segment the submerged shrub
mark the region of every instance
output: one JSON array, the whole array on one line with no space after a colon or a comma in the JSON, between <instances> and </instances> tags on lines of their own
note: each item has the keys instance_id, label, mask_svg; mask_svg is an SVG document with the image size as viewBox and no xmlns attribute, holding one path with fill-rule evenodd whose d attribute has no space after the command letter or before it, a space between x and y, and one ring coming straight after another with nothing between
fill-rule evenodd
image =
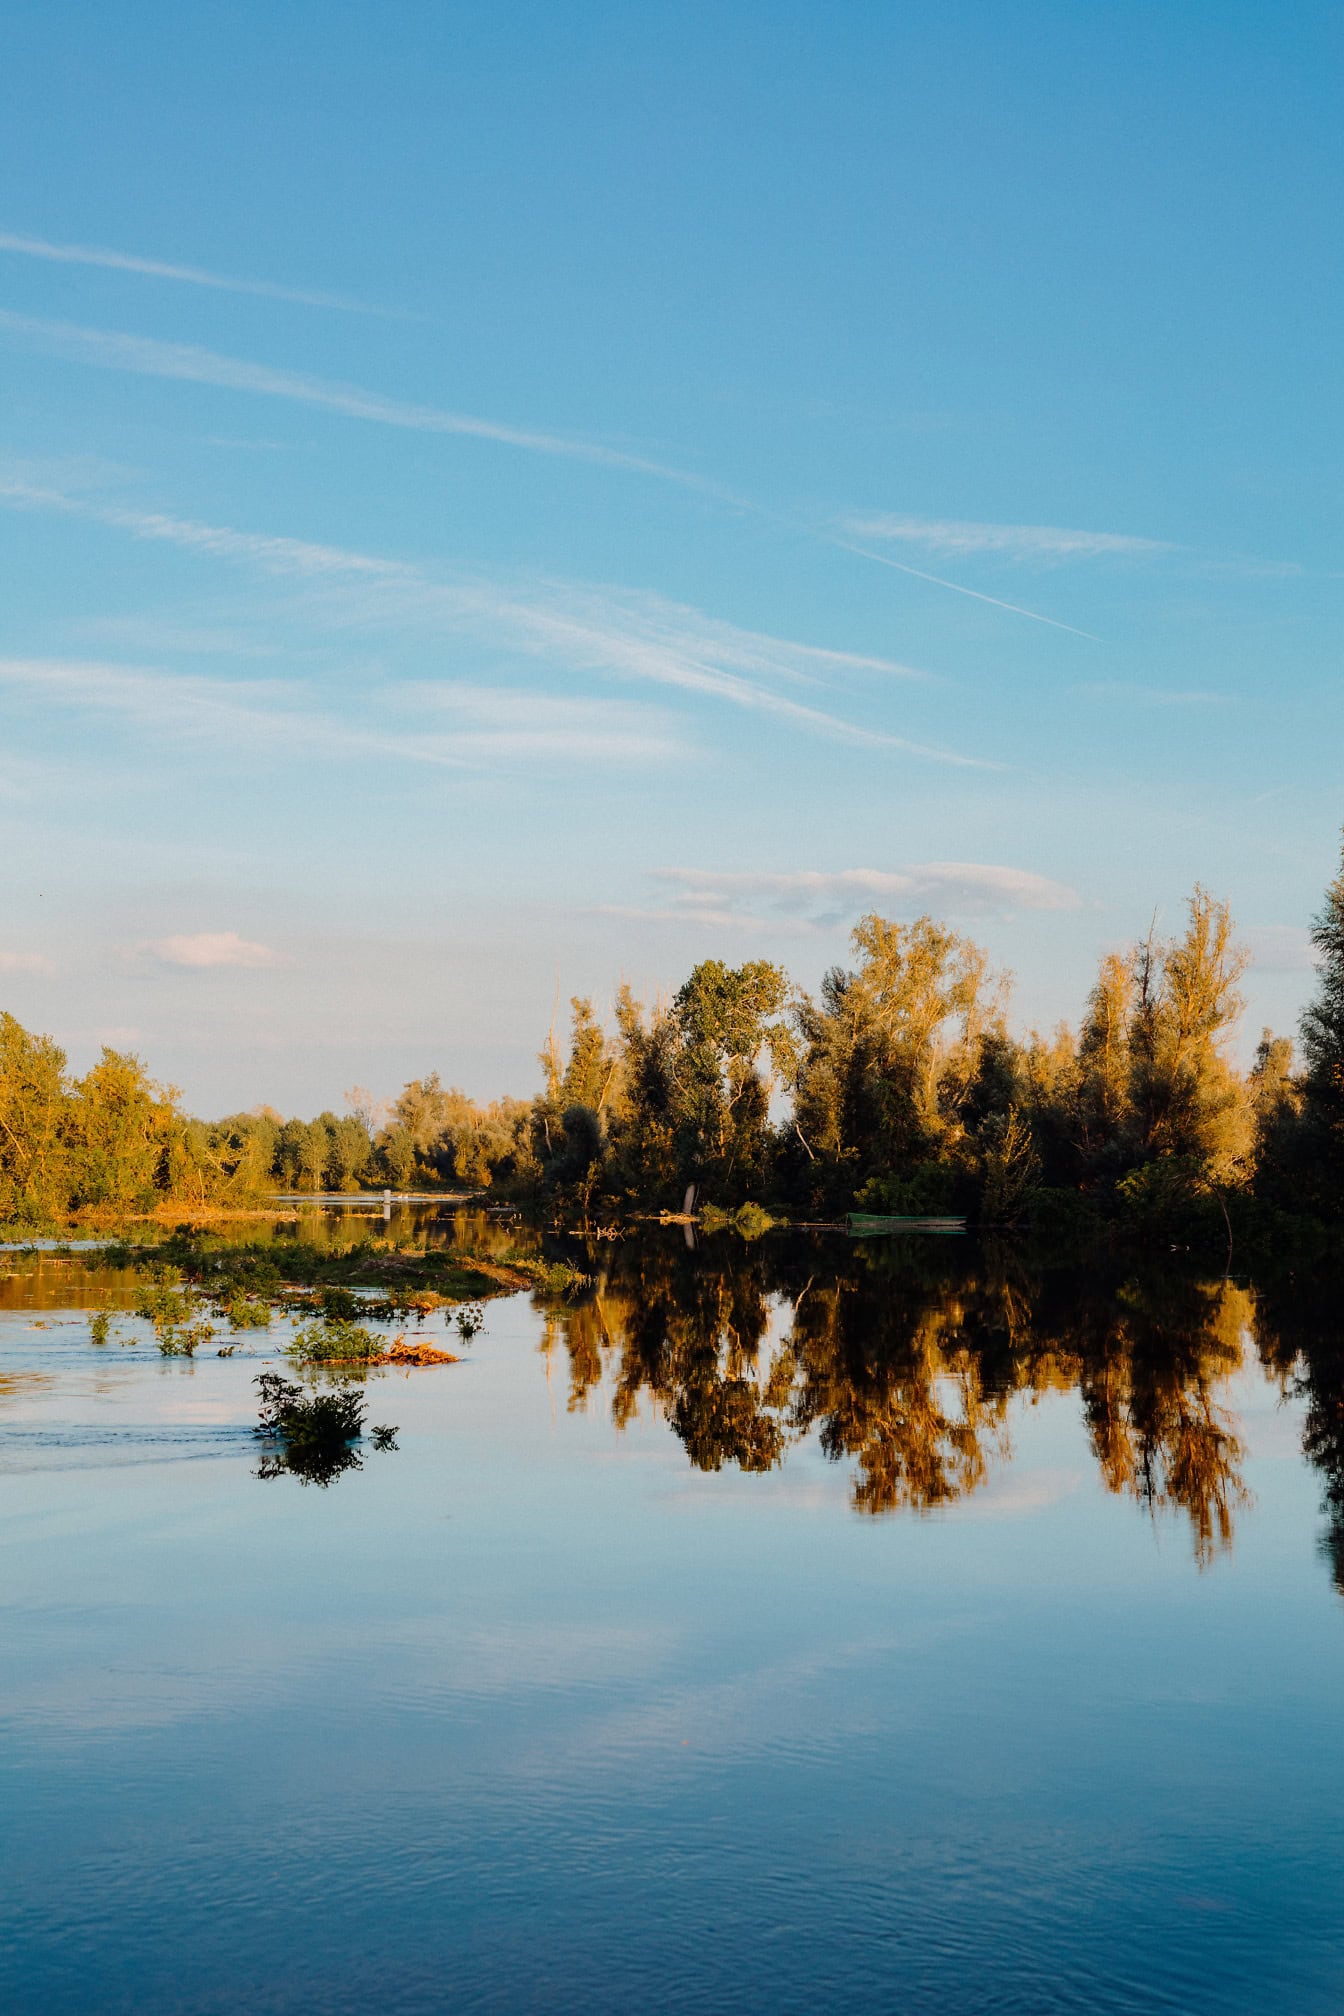
<instances>
[{"instance_id":1,"label":"submerged shrub","mask_svg":"<svg viewBox=\"0 0 1344 2016\"><path fill-rule=\"evenodd\" d=\"M92 1343L99 1346L104 1346L108 1343L110 1328L110 1317L106 1311L100 1311L92 1317L90 1323L90 1335Z\"/></svg>"},{"instance_id":2,"label":"submerged shrub","mask_svg":"<svg viewBox=\"0 0 1344 2016\"><path fill-rule=\"evenodd\" d=\"M213 1339L216 1330L202 1314L202 1298L172 1272L165 1269L151 1282L138 1290L133 1307L136 1314L152 1323L160 1353L166 1356L194 1356L196 1350Z\"/></svg>"},{"instance_id":3,"label":"submerged shrub","mask_svg":"<svg viewBox=\"0 0 1344 2016\"><path fill-rule=\"evenodd\" d=\"M214 1326L204 1319L198 1319L189 1323L176 1325L166 1325L157 1332L158 1347L162 1355L193 1357L197 1349L209 1344L216 1334Z\"/></svg>"},{"instance_id":4,"label":"submerged shrub","mask_svg":"<svg viewBox=\"0 0 1344 2016\"><path fill-rule=\"evenodd\" d=\"M300 1362L330 1364L367 1364L383 1357L388 1343L382 1335L352 1321L329 1317L296 1329L285 1355Z\"/></svg>"},{"instance_id":5,"label":"submerged shrub","mask_svg":"<svg viewBox=\"0 0 1344 2016\"><path fill-rule=\"evenodd\" d=\"M224 1314L231 1327L236 1330L266 1329L270 1326L272 1312L268 1302L253 1298L240 1291L233 1294L224 1305Z\"/></svg>"},{"instance_id":6,"label":"submerged shrub","mask_svg":"<svg viewBox=\"0 0 1344 2016\"><path fill-rule=\"evenodd\" d=\"M458 1332L464 1345L469 1343L483 1328L485 1317L484 1307L479 1303L463 1304L458 1310L455 1321Z\"/></svg>"},{"instance_id":7,"label":"submerged shrub","mask_svg":"<svg viewBox=\"0 0 1344 2016\"><path fill-rule=\"evenodd\" d=\"M165 1272L137 1291L133 1306L136 1314L151 1322L157 1332L189 1322L195 1316L200 1305L200 1298L176 1277Z\"/></svg>"},{"instance_id":8,"label":"submerged shrub","mask_svg":"<svg viewBox=\"0 0 1344 2016\"><path fill-rule=\"evenodd\" d=\"M363 1433L365 1402L360 1390L346 1387L305 1397L301 1388L274 1371L259 1374L256 1383L260 1393L259 1421L255 1433L270 1445L256 1473L265 1479L288 1473L325 1488L339 1473L362 1467L362 1459L352 1445ZM380 1451L395 1449L396 1426L380 1425L370 1429L371 1443Z\"/></svg>"}]
</instances>

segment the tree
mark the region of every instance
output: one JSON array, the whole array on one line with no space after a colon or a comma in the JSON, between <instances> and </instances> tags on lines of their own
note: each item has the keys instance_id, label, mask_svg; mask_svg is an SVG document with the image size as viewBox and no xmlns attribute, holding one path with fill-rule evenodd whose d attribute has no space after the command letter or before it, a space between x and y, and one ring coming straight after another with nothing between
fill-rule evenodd
<instances>
[{"instance_id":1,"label":"tree","mask_svg":"<svg viewBox=\"0 0 1344 2016\"><path fill-rule=\"evenodd\" d=\"M66 1088L64 1052L49 1038L33 1036L9 1013L0 1013L0 1218L45 1220L64 1211L68 1205L67 1148L63 1127Z\"/></svg>"},{"instance_id":2,"label":"tree","mask_svg":"<svg viewBox=\"0 0 1344 2016\"><path fill-rule=\"evenodd\" d=\"M791 1074L795 1060L791 1033L783 1018L792 989L783 968L758 960L734 969L715 959L697 965L674 999L671 1014L676 1034L672 1068L675 1113L686 1174L750 1187L763 1173L770 1092L775 1071Z\"/></svg>"},{"instance_id":3,"label":"tree","mask_svg":"<svg viewBox=\"0 0 1344 2016\"><path fill-rule=\"evenodd\" d=\"M1187 930L1182 938L1160 944L1151 937L1135 956L1135 1004L1129 1031L1130 1092L1139 1158L1183 1157L1195 1164L1202 1182L1225 1183L1245 1160L1250 1148L1249 1116L1243 1086L1226 1058L1226 1045L1243 1006L1238 986L1248 955L1233 944L1230 908L1197 885L1188 903Z\"/></svg>"},{"instance_id":4,"label":"tree","mask_svg":"<svg viewBox=\"0 0 1344 2016\"><path fill-rule=\"evenodd\" d=\"M1104 955L1088 1002L1078 1044L1076 1085L1073 1093L1076 1118L1075 1137L1084 1165L1097 1167L1122 1160L1133 1132L1131 1055L1130 1046L1136 1003L1136 953Z\"/></svg>"},{"instance_id":5,"label":"tree","mask_svg":"<svg viewBox=\"0 0 1344 2016\"><path fill-rule=\"evenodd\" d=\"M926 915L907 926L869 914L855 928L852 940L859 962L855 970L832 969L824 978L819 1005L804 997L796 1019L802 1046L795 1104L795 1136L812 1163L809 1188L834 1202L845 1202L865 1180L908 1182L923 1167L939 1160L955 1167L971 1124L986 1117L993 1073L981 1076L987 1038L1003 1038L992 1063L1006 1084L1017 1075L1001 1026L1005 981L992 974L984 950Z\"/></svg>"},{"instance_id":6,"label":"tree","mask_svg":"<svg viewBox=\"0 0 1344 2016\"><path fill-rule=\"evenodd\" d=\"M65 1120L73 1175L70 1202L76 1207L88 1205L130 1208L150 1201L156 1192L167 1190L165 1162L173 1132L185 1125L176 1107L176 1093L166 1092L149 1079L139 1058L104 1047L98 1063L73 1086Z\"/></svg>"},{"instance_id":7,"label":"tree","mask_svg":"<svg viewBox=\"0 0 1344 2016\"><path fill-rule=\"evenodd\" d=\"M1344 1191L1344 852L1340 872L1328 888L1323 906L1312 922L1311 938L1319 959L1316 992L1301 1020L1301 1038L1306 1069L1302 1081L1304 1126L1313 1150L1322 1164L1325 1198L1335 1207Z\"/></svg>"}]
</instances>

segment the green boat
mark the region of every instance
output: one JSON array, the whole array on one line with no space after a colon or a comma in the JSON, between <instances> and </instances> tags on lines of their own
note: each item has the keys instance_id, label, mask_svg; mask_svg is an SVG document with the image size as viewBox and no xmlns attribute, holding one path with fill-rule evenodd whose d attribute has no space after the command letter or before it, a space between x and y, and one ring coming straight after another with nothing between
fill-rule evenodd
<instances>
[{"instance_id":1,"label":"green boat","mask_svg":"<svg viewBox=\"0 0 1344 2016\"><path fill-rule=\"evenodd\" d=\"M851 1236L865 1237L896 1233L916 1233L946 1235L964 1234L966 1230L965 1216L887 1216L858 1213L849 1213L845 1223Z\"/></svg>"}]
</instances>

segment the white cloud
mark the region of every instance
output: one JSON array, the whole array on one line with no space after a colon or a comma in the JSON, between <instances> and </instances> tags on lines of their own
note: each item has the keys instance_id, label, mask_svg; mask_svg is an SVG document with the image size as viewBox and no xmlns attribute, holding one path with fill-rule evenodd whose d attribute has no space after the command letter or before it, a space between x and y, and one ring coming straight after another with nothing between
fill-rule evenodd
<instances>
[{"instance_id":1,"label":"white cloud","mask_svg":"<svg viewBox=\"0 0 1344 2016\"><path fill-rule=\"evenodd\" d=\"M994 864L931 862L894 870L856 868L843 870L735 871L671 868L652 871L655 879L671 891L668 907L630 914L723 927L765 928L783 921L801 929L834 926L870 909L889 910L908 916L930 907L972 914L1074 909L1081 900L1072 888L1028 870Z\"/></svg>"},{"instance_id":2,"label":"white cloud","mask_svg":"<svg viewBox=\"0 0 1344 2016\"><path fill-rule=\"evenodd\" d=\"M452 724L436 731L445 747L467 752L478 761L493 756L506 761L535 758L553 761L569 758L638 763L658 762L688 752L658 711L621 701L555 695L515 688L493 687L456 680L437 682L407 682L384 692L386 703L404 713L414 713L422 730L431 718Z\"/></svg>"},{"instance_id":3,"label":"white cloud","mask_svg":"<svg viewBox=\"0 0 1344 2016\"><path fill-rule=\"evenodd\" d=\"M1140 555L1172 550L1168 542L1130 535L1037 525L1015 525L966 521L928 520L890 515L849 518L845 528L859 538L910 543L932 551L955 555L991 554L1016 560L1053 563L1070 559Z\"/></svg>"},{"instance_id":4,"label":"white cloud","mask_svg":"<svg viewBox=\"0 0 1344 2016\"><path fill-rule=\"evenodd\" d=\"M18 974L51 975L57 970L49 958L37 953L0 950L0 974Z\"/></svg>"},{"instance_id":5,"label":"white cloud","mask_svg":"<svg viewBox=\"0 0 1344 2016\"><path fill-rule=\"evenodd\" d=\"M400 313L373 307L337 294L301 289L277 283L234 278L196 267L152 259L107 248L59 244L25 234L0 232L0 251L55 263L89 266L153 278L165 279L234 293L264 297L304 305L379 315Z\"/></svg>"},{"instance_id":6,"label":"white cloud","mask_svg":"<svg viewBox=\"0 0 1344 2016\"><path fill-rule=\"evenodd\" d=\"M143 948L162 962L173 966L197 969L270 967L280 963L279 955L263 944L242 938L237 932L212 932L167 937L147 942Z\"/></svg>"}]
</instances>

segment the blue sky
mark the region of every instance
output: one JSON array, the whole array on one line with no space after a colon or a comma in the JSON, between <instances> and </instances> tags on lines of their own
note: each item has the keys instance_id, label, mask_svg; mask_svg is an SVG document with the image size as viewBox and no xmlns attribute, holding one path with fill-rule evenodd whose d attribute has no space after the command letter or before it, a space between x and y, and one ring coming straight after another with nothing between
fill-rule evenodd
<instances>
[{"instance_id":1,"label":"blue sky","mask_svg":"<svg viewBox=\"0 0 1344 2016\"><path fill-rule=\"evenodd\" d=\"M1344 803L1339 543L1341 16L1333 6L322 6L274 6L16 6L0 86L0 609L0 1002L89 1062L102 1040L134 1046L203 1112L266 1100L307 1111L432 1068L477 1094L529 1091L555 994L674 987L698 957L776 957L813 987L863 910L947 915L1013 969L1016 1026L1075 1019L1101 952L1179 917L1196 878L1228 898L1253 954L1243 1048L1267 1021L1290 1028L1312 982L1304 929L1336 864Z\"/></svg>"}]
</instances>

